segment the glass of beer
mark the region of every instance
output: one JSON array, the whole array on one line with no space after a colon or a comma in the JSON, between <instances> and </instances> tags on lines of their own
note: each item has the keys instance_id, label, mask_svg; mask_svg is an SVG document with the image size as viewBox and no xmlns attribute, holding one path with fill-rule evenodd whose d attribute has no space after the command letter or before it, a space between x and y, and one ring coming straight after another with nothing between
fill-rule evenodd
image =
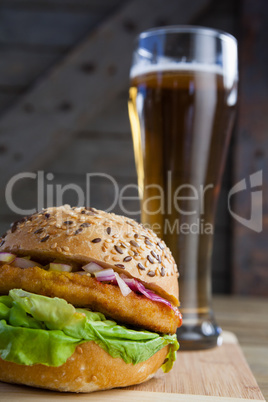
<instances>
[{"instance_id":1,"label":"glass of beer","mask_svg":"<svg viewBox=\"0 0 268 402\"><path fill-rule=\"evenodd\" d=\"M181 308L184 323L177 333L182 349L201 349L213 347L221 343L221 330L215 321L211 304L211 257L213 241L215 212L237 101L237 43L235 38L227 33L207 28L191 26L173 26L149 30L140 34L136 43L130 75L129 110L141 203L141 219L143 224L150 227L164 240L171 250L177 264L180 275L179 281Z\"/></svg>"}]
</instances>

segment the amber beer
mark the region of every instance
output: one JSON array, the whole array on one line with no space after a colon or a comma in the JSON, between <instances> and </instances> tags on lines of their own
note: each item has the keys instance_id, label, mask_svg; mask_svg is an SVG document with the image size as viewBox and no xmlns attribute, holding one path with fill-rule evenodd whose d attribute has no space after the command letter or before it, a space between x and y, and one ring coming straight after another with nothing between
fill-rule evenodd
<instances>
[{"instance_id":1,"label":"amber beer","mask_svg":"<svg viewBox=\"0 0 268 402\"><path fill-rule=\"evenodd\" d=\"M129 105L129 113L132 131L136 165L141 198L141 206L142 222L151 226L166 242L171 249L180 271L180 297L184 319L184 325L179 335L180 343L185 339L186 348L205 348L206 337L202 334L209 335L209 342L216 345L218 336L218 328L214 323L210 303L211 283L209 274L214 226L214 217L227 148L229 142L234 113L234 103L230 101L230 88L226 88L226 80L221 67L182 63L175 66L171 65L151 66L132 69ZM187 335L193 328L193 339Z\"/></svg>"}]
</instances>

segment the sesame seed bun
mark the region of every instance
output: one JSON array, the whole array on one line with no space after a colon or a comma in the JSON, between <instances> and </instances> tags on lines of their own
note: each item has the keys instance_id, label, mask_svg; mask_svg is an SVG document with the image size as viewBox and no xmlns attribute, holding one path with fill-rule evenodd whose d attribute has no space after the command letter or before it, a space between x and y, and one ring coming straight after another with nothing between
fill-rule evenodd
<instances>
[{"instance_id":1,"label":"sesame seed bun","mask_svg":"<svg viewBox=\"0 0 268 402\"><path fill-rule=\"evenodd\" d=\"M169 345L160 350L146 361L134 365L130 363L126 364L122 359L112 357L95 343L91 342L86 342L77 347L72 356L62 365L58 367L49 367L44 365L38 364L31 366L27 366L5 361L0 358L0 381L11 383L21 384L65 392L89 392L117 387L122 387L140 383L150 379L163 363L168 352Z\"/></svg>"},{"instance_id":2,"label":"sesame seed bun","mask_svg":"<svg viewBox=\"0 0 268 402\"><path fill-rule=\"evenodd\" d=\"M9 231L0 241L0 252L7 251L22 256L29 255L38 261L52 261L56 259L62 262L71 262L80 266L93 261L106 268L112 268L116 271L138 279L148 288L153 290L161 296L172 302L176 307L178 303L178 279L177 267L169 249L163 241L153 232L131 219L91 208L72 208L68 205L50 208L14 223Z\"/></svg>"}]
</instances>

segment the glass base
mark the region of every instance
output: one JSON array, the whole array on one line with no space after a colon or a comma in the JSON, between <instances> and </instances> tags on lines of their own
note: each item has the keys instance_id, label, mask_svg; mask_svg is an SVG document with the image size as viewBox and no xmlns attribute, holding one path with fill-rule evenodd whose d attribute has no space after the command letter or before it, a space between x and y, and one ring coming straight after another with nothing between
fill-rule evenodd
<instances>
[{"instance_id":1,"label":"glass base","mask_svg":"<svg viewBox=\"0 0 268 402\"><path fill-rule=\"evenodd\" d=\"M214 321L208 320L202 321L201 323L193 324L187 323L187 320L184 319L184 323L181 327L177 329L177 338L180 344L180 350L199 350L212 348L218 346L222 345L221 329Z\"/></svg>"}]
</instances>

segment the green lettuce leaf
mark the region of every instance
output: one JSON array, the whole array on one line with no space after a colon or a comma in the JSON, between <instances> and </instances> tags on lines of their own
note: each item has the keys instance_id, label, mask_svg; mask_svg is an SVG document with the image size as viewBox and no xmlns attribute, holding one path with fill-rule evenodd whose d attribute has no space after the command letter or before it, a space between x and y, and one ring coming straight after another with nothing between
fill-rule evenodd
<instances>
[{"instance_id":1,"label":"green lettuce leaf","mask_svg":"<svg viewBox=\"0 0 268 402\"><path fill-rule=\"evenodd\" d=\"M87 341L93 341L113 357L120 357L127 363L137 364L148 359L158 351L167 345L171 345L165 362L162 367L164 372L169 371L172 367L179 345L176 339L176 335L160 335L149 331L128 329L111 320L107 320L103 314L85 309L76 309L63 299L47 297L30 293L19 289L14 289L9 292L9 296L0 296L0 355L2 359L21 364L30 365L39 363L50 366L58 366L63 364L73 353L77 345Z\"/></svg>"}]
</instances>

